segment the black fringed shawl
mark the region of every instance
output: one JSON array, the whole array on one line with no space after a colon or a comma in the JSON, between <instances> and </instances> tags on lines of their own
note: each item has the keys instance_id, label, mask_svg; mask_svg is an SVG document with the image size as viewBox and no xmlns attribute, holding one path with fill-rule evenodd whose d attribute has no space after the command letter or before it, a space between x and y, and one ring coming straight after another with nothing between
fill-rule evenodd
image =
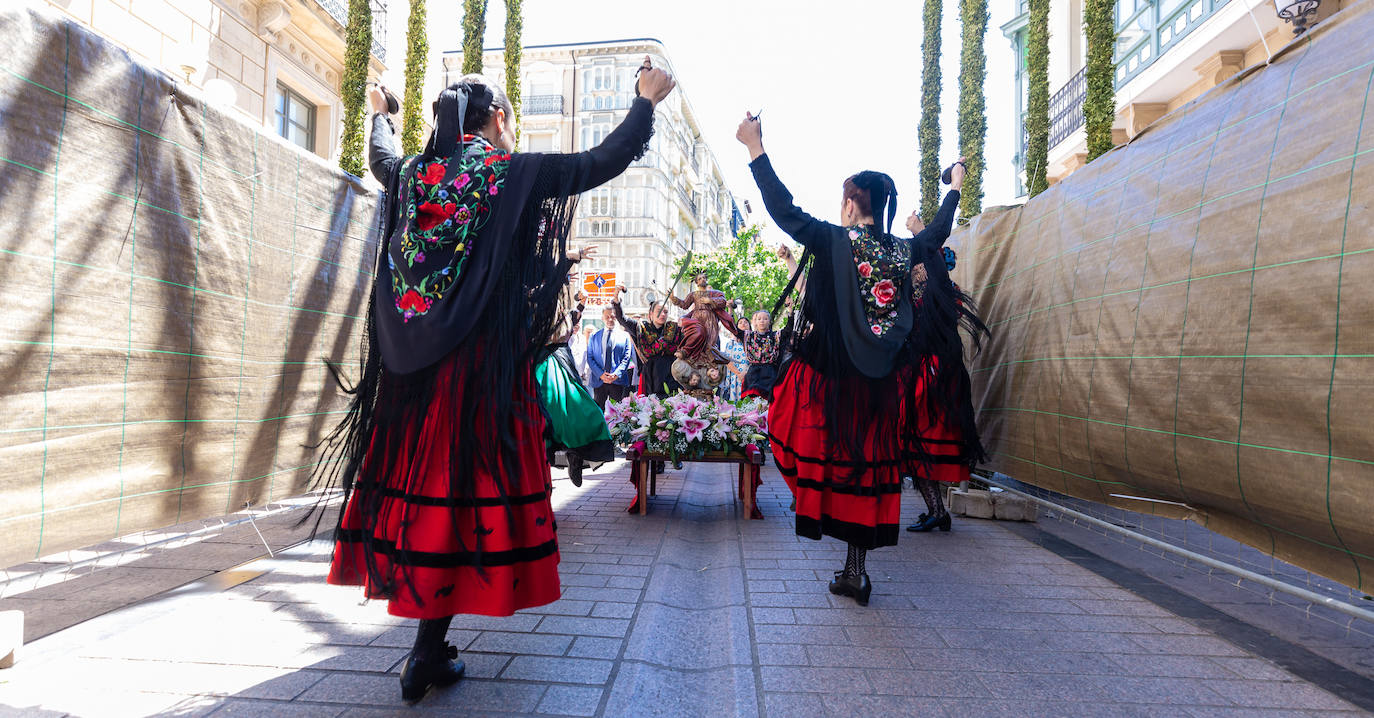
<instances>
[{"instance_id":1,"label":"black fringed shawl","mask_svg":"<svg viewBox=\"0 0 1374 718\"><path fill-rule=\"evenodd\" d=\"M977 433L959 327L968 327L976 344L986 329L973 311L973 302L950 282L940 249L951 230L960 193L951 190L931 224L914 239L883 236L877 227L840 227L815 219L796 206L790 193L778 178L766 154L750 163L767 211L780 228L805 247L815 260L808 272L800 319L790 333L792 358L806 362L820 375L806 390L823 404L830 441L858 461L868 440L879 446L918 446L908 459L915 464L928 455L916 430L918 405L930 416L954 422L963 430L961 458L971 465L984 457ZM872 292L856 267L854 244L861 242L872 244L904 267L890 288L898 299L897 309L875 324L867 294ZM904 366L927 372L923 402L906 401L908 415L902 422L897 420L901 398L890 382L894 371ZM918 262L925 265L927 278L920 290L922 301L913 301L912 271ZM902 426L907 428L907 436L898 435Z\"/></svg>"},{"instance_id":2,"label":"black fringed shawl","mask_svg":"<svg viewBox=\"0 0 1374 718\"><path fill-rule=\"evenodd\" d=\"M405 251L407 224L417 221L415 183L429 156L400 158L394 150L394 131L388 118L375 117L368 156L374 176L386 186L384 241L379 248L372 298L361 349L361 379L350 388L331 364L341 387L353 397L344 420L324 439L324 451L313 475L315 487L344 489L346 507L355 490L381 486L409 447L397 439L406 425L422 420L434 390L435 368L455 351L482 355L466 375L449 465L449 499L456 535L458 511L475 510L475 466L498 478L515 465L511 397L529 372L560 321L558 296L566 280L567 240L574 214L576 195L615 178L644 153L653 130L653 104L637 98L622 124L597 147L577 154L513 154L487 206L491 215L470 242L457 279L421 313L398 311L412 300L396 301L391 266ZM370 541L383 491L368 491L362 509L365 540ZM380 576L368 545L370 579L393 591L399 582L394 575ZM483 446L471 438L485 433L497 437ZM499 428L494 432L475 432L478 423ZM480 569L482 546L471 548ZM374 456L366 455L375 438ZM507 487L500 486L504 503Z\"/></svg>"}]
</instances>

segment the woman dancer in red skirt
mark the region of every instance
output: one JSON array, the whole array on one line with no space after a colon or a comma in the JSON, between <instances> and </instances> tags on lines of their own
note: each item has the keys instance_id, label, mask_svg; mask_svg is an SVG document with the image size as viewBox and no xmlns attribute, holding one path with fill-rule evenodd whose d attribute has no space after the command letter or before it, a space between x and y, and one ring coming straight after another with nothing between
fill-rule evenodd
<instances>
[{"instance_id":1,"label":"woman dancer in red skirt","mask_svg":"<svg viewBox=\"0 0 1374 718\"><path fill-rule=\"evenodd\" d=\"M453 684L464 669L444 639L453 614L502 616L559 599L558 552L541 415L533 369L558 322L558 294L567 277L558 261L574 255L566 248L575 195L614 178L643 153L652 133L654 105L671 91L675 82L662 70L648 70L638 81L642 94L619 127L596 149L571 155L514 153L513 109L498 84L472 74L446 89L435 104L436 128L423 154L397 157L382 95L375 93L370 160L373 174L386 185L385 227L362 352L362 375L345 421L330 435L320 467L325 485L341 486L346 493L328 582L364 586L367 598L387 599L390 614L420 619L415 645L401 672L402 699L416 701L432 687Z\"/></svg>"},{"instance_id":2,"label":"woman dancer in red skirt","mask_svg":"<svg viewBox=\"0 0 1374 718\"><path fill-rule=\"evenodd\" d=\"M902 474L918 453L928 453L917 427L926 404L941 401L939 416L972 415L971 405L957 406L957 381L962 363L961 316L972 316L948 283L928 282L919 308L913 300L912 272L924 260L923 241L896 238L889 233L895 214L896 189L889 176L867 170L844 180L840 226L817 220L796 207L763 150L760 121L747 114L736 136L751 151L751 169L770 217L814 258L789 360L775 386L768 420L775 461L796 496L796 534L814 539L830 536L848 543L846 563L830 584L830 591L866 605L873 587L864 567L867 550L897 544ZM959 194L956 187L946 199L938 223L947 235ZM918 381L927 386L919 402L913 392Z\"/></svg>"},{"instance_id":3,"label":"woman dancer in red skirt","mask_svg":"<svg viewBox=\"0 0 1374 718\"><path fill-rule=\"evenodd\" d=\"M981 457L983 453L970 412L951 417L938 414L948 402L927 400L926 388L931 382L927 377L939 366L933 360L925 364L925 371L917 372L912 394L918 402L918 424L911 433L920 437L920 442L907 448L913 463L912 484L921 495L928 509L906 530L910 532L951 531L952 521L941 497L942 485L962 482L970 478L970 456ZM956 265L956 254L951 248L941 246L949 232L942 230L941 216L930 228L925 228L920 218L914 214L907 220L907 228L916 235L918 251L924 259L913 271L913 303L916 310L921 311L926 289L932 283L947 283L956 296L963 296L958 287L947 275ZM956 383L947 385L956 388L968 386L965 368L961 360L956 367L961 374ZM987 330L974 319L969 324L975 343ZM951 169L955 182L960 182L964 173L962 163ZM972 405L970 401L952 397L954 406ZM955 422L967 422L967 427Z\"/></svg>"}]
</instances>

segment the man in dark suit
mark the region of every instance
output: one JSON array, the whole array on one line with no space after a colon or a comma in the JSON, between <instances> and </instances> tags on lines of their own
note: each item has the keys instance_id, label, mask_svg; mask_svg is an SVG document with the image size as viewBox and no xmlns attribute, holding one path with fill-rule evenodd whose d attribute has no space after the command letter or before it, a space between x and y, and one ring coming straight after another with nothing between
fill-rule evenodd
<instances>
[{"instance_id":1,"label":"man in dark suit","mask_svg":"<svg viewBox=\"0 0 1374 718\"><path fill-rule=\"evenodd\" d=\"M592 335L587 348L587 362L595 401L604 408L607 401L619 401L627 395L630 387L633 350L630 336L618 327L612 309L608 307L601 313L606 327Z\"/></svg>"}]
</instances>

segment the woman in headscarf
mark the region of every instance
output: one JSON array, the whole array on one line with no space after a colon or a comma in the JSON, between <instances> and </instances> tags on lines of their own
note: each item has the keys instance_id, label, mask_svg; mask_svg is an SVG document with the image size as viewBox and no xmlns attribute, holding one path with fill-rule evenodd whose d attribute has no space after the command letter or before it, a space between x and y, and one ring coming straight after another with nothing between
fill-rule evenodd
<instances>
[{"instance_id":1,"label":"woman in headscarf","mask_svg":"<svg viewBox=\"0 0 1374 718\"><path fill-rule=\"evenodd\" d=\"M642 73L637 97L622 124L597 147L577 154L514 153L513 110L500 85L471 74L443 91L435 105L435 130L422 154L402 158L395 153L392 126L377 91L369 157L373 175L386 187L385 222L362 351L362 373L346 418L330 435L319 468L321 483L345 490L329 583L364 586L368 598L387 599L390 614L420 620L415 645L400 674L402 698L414 702L430 688L455 683L464 667L444 639L453 614L505 615L559 599L558 555L542 414L533 370L560 319L558 295L566 279L566 262L582 256L566 247L577 194L616 177L643 152L651 136L654 108L674 87L674 81L660 69Z\"/></svg>"},{"instance_id":2,"label":"woman in headscarf","mask_svg":"<svg viewBox=\"0 0 1374 718\"><path fill-rule=\"evenodd\" d=\"M972 315L948 283L928 282L919 306L911 300L913 268L924 259L923 240L900 239L891 235L897 193L890 176L867 170L843 181L839 226L818 220L798 208L764 153L760 121L747 114L736 136L750 151L751 169L767 210L777 225L806 249L801 265L812 259L801 314L792 336L792 354L774 388L768 423L775 461L796 496L796 534L816 540L828 535L848 543L846 563L830 584L830 591L866 605L873 589L865 567L866 551L898 543L901 479L913 447L919 447L917 403L912 395L913 371L924 364L938 364L940 372L924 378L930 401L951 401L945 385L957 382L961 362L948 360L954 350L961 354L960 319ZM935 224L948 234L963 178L960 172Z\"/></svg>"}]
</instances>

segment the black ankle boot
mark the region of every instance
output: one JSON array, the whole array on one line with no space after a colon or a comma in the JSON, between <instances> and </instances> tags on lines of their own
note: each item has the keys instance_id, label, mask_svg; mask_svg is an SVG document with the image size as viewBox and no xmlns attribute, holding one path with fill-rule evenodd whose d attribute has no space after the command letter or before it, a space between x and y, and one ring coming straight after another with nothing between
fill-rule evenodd
<instances>
[{"instance_id":1,"label":"black ankle boot","mask_svg":"<svg viewBox=\"0 0 1374 718\"><path fill-rule=\"evenodd\" d=\"M872 585L868 575L864 573L853 576L840 572L836 572L835 577L829 584L829 589L832 594L851 597L861 606L867 606L872 590Z\"/></svg>"},{"instance_id":2,"label":"black ankle boot","mask_svg":"<svg viewBox=\"0 0 1374 718\"><path fill-rule=\"evenodd\" d=\"M444 687L454 684L464 676L465 664L461 661L455 661L458 654L457 648L444 642L443 646L444 654L440 657L417 658L413 652L402 666L400 680L403 701L414 703L424 697L431 687Z\"/></svg>"},{"instance_id":3,"label":"black ankle boot","mask_svg":"<svg viewBox=\"0 0 1374 718\"><path fill-rule=\"evenodd\" d=\"M571 451L566 452L568 466L567 471L570 479L575 487L580 487L583 482L583 471L584 463L581 456Z\"/></svg>"},{"instance_id":4,"label":"black ankle boot","mask_svg":"<svg viewBox=\"0 0 1374 718\"><path fill-rule=\"evenodd\" d=\"M947 512L935 517L924 514L920 516L917 522L907 527L906 531L913 532L930 532L937 529L946 532L950 531L952 526L951 515Z\"/></svg>"}]
</instances>

